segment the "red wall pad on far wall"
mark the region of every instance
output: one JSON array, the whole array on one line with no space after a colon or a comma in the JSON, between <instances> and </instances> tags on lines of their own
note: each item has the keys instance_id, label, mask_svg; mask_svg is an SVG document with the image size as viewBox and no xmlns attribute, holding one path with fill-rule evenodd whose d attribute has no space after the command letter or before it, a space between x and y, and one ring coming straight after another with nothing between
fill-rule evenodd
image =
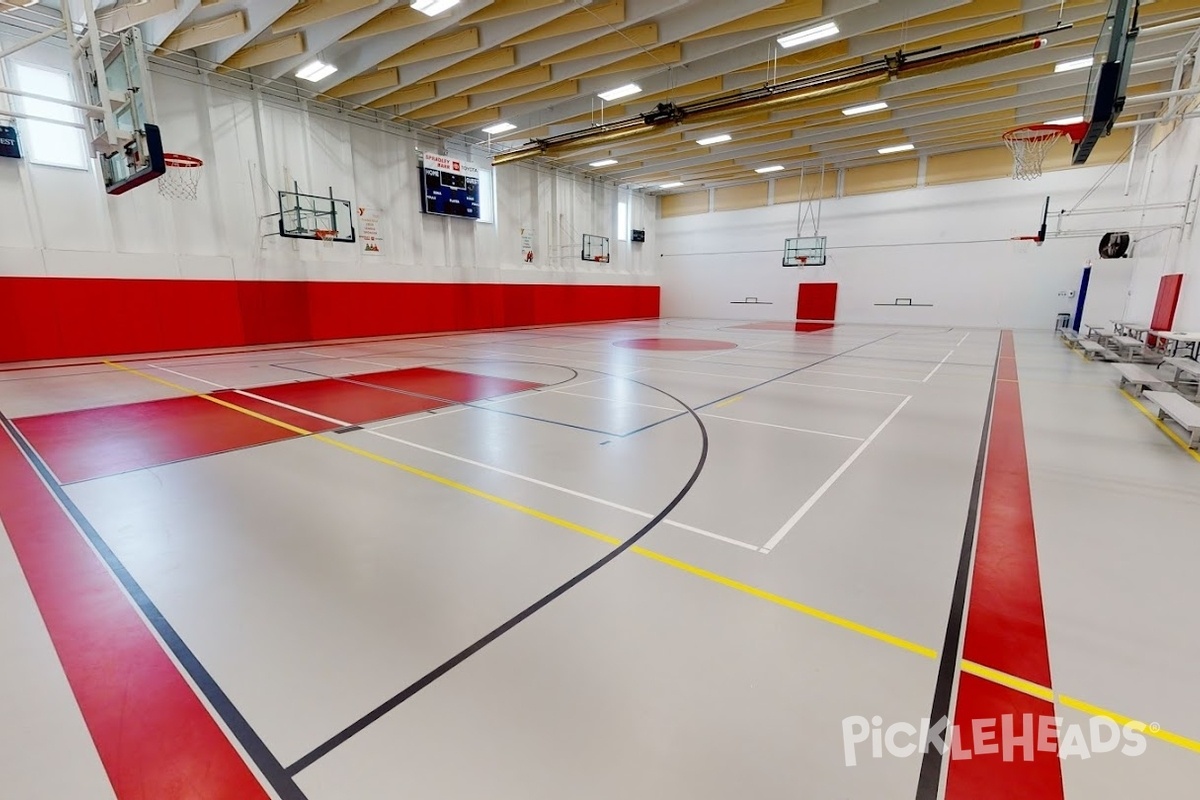
<instances>
[{"instance_id":1,"label":"red wall pad on far wall","mask_svg":"<svg viewBox=\"0 0 1200 800\"><path fill-rule=\"evenodd\" d=\"M801 283L798 288L798 296L796 316L797 321L796 332L813 332L832 328L836 315L838 283Z\"/></svg>"},{"instance_id":2,"label":"red wall pad on far wall","mask_svg":"<svg viewBox=\"0 0 1200 800\"><path fill-rule=\"evenodd\" d=\"M659 286L524 284L464 284L247 281L0 277L0 362L227 347L307 341L606 321L659 317Z\"/></svg>"},{"instance_id":3,"label":"red wall pad on far wall","mask_svg":"<svg viewBox=\"0 0 1200 800\"><path fill-rule=\"evenodd\" d=\"M1168 274L1161 278L1157 299L1151 322L1151 329L1162 331L1171 331L1173 326L1184 274Z\"/></svg>"}]
</instances>

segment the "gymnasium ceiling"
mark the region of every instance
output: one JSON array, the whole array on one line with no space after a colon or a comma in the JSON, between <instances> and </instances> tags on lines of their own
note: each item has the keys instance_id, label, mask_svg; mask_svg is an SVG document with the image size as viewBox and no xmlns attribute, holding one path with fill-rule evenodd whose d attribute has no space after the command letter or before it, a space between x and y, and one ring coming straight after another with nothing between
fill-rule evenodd
<instances>
[{"instance_id":1,"label":"gymnasium ceiling","mask_svg":"<svg viewBox=\"0 0 1200 800\"><path fill-rule=\"evenodd\" d=\"M911 142L919 155L995 146L1003 129L1081 114L1089 71L1054 73L1055 63L1091 56L1109 0L759 0L464 0L432 18L401 0L105 0L97 3L102 18L117 13L138 17L147 43L266 79L294 81L294 72L318 57L338 70L319 83L295 82L341 103L369 108L478 139L487 138L482 129L505 121L517 127L493 140L503 148L643 112L666 100L683 102L872 60L900 49L953 48L1055 26L1061 13L1075 28L1051 35L1049 48L772 112L750 111L732 122L673 128L637 139L574 153L562 162L625 184L648 188L683 180L689 189L756 180L755 168L782 164L785 176L800 169L884 161L878 148ZM1130 97L1171 88L1175 55L1192 31L1148 37L1139 43ZM1200 0L1143 0L1142 26L1200 16ZM785 50L775 45L778 36L833 20L841 31L836 36ZM596 94L633 82L643 92L602 108ZM847 118L841 108L886 100L888 109ZM1125 116L1154 115L1160 102L1130 105ZM695 139L729 133L731 142L701 148ZM588 164L614 158L618 164L592 169Z\"/></svg>"}]
</instances>

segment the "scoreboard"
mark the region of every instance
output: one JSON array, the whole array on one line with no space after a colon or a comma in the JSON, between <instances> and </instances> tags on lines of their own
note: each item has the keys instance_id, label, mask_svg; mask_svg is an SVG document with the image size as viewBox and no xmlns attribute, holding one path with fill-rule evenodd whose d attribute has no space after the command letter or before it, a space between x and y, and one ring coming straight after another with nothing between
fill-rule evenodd
<instances>
[{"instance_id":1,"label":"scoreboard","mask_svg":"<svg viewBox=\"0 0 1200 800\"><path fill-rule=\"evenodd\" d=\"M473 165L448 156L426 153L423 158L422 177L423 205L422 210L427 213L478 220L481 214L479 191L479 169Z\"/></svg>"}]
</instances>

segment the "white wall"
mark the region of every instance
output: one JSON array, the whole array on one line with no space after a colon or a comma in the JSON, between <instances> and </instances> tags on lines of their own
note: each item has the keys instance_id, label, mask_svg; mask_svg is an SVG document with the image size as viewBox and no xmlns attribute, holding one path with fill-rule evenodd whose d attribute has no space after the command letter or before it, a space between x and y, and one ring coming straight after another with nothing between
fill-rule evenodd
<instances>
[{"instance_id":1,"label":"white wall","mask_svg":"<svg viewBox=\"0 0 1200 800\"><path fill-rule=\"evenodd\" d=\"M787 269L780 267L785 238L796 236L798 204L662 219L659 228L664 316L790 320L794 315L798 282L838 282L838 321L861 323L1039 328L1052 328L1057 312L1074 312L1075 298L1059 294L1077 291L1085 261L1095 260L1085 319L1105 321L1123 316L1132 260L1102 261L1097 258L1098 235L1049 239L1042 247L1014 245L1010 236L1037 233L1045 196L1052 196L1052 209L1070 208L1109 171L1106 166L1050 172L1038 181L993 180L826 200L822 207L821 234L828 237L830 263L826 268ZM1125 168L1117 168L1084 206L1098 208L1124 204ZM898 297L933 305L929 308L879 307L876 303L893 303ZM751 295L775 305L731 305ZM1070 229L1078 230L1081 222L1072 219Z\"/></svg>"},{"instance_id":2,"label":"white wall","mask_svg":"<svg viewBox=\"0 0 1200 800\"><path fill-rule=\"evenodd\" d=\"M497 212L494 225L420 214L419 150L437 150L438 140L388 125L358 120L314 104L265 96L214 77L155 67L153 85L166 151L194 155L206 161L197 202L168 200L151 183L119 197L107 197L94 162L89 171L75 171L0 158L0 275L383 281L657 284L653 251L655 205L653 199L621 190L632 206L633 226L648 230L648 244L636 246L616 241L617 188L582 177L528 163L496 169ZM274 230L275 219L259 219L278 208L274 190L291 188L295 179L304 191L323 195L331 185L337 197L381 209L385 255L371 256L350 245L326 245L262 235ZM611 236L611 264L584 263L578 258L582 233ZM22 51L14 58L64 69L70 67L61 45L45 44ZM535 229L537 258L533 265L522 262L521 228ZM450 150L455 155L484 166L490 162L485 154ZM0 49L17 41L0 27ZM8 98L0 94L0 119Z\"/></svg>"},{"instance_id":3,"label":"white wall","mask_svg":"<svg viewBox=\"0 0 1200 800\"><path fill-rule=\"evenodd\" d=\"M1135 249L1135 268L1130 293L1130 315L1132 319L1149 320L1154 309L1161 276L1171 273L1185 273L1174 325L1176 330L1191 331L1200 330L1200 236L1195 235L1194 225L1183 225L1180 229L1163 231L1138 243ZM1148 204L1173 205L1186 202L1191 188L1193 207L1190 212L1193 221L1200 180L1194 188L1192 182L1200 159L1200 119L1189 119L1180 123L1169 133L1167 128L1156 131L1153 141L1157 143L1149 157L1145 199ZM1145 214L1151 224L1181 223L1185 212L1180 209L1164 209Z\"/></svg>"}]
</instances>

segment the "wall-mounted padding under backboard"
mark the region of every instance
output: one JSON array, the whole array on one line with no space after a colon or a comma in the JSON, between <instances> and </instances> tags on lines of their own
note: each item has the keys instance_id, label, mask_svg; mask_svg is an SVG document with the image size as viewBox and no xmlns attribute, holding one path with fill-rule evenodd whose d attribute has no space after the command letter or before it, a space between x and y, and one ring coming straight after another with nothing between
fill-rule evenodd
<instances>
[{"instance_id":1,"label":"wall-mounted padding under backboard","mask_svg":"<svg viewBox=\"0 0 1200 800\"><path fill-rule=\"evenodd\" d=\"M797 323L796 328L797 332L814 332L832 328L836 317L838 283L801 283L798 288L796 317Z\"/></svg>"}]
</instances>

